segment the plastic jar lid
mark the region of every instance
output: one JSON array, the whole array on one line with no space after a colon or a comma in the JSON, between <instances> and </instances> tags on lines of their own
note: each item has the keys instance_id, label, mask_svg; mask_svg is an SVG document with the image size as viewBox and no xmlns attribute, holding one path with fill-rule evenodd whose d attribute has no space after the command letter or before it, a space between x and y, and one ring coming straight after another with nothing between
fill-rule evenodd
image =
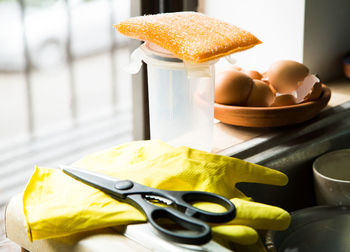
<instances>
[{"instance_id":1,"label":"plastic jar lid","mask_svg":"<svg viewBox=\"0 0 350 252\"><path fill-rule=\"evenodd\" d=\"M145 42L141 47L144 52L146 55L155 59L156 59L169 62L180 62L182 63L183 61L167 50L155 44L149 42Z\"/></svg>"},{"instance_id":2,"label":"plastic jar lid","mask_svg":"<svg viewBox=\"0 0 350 252\"><path fill-rule=\"evenodd\" d=\"M142 61L149 65L153 67L158 67L162 69L184 70L189 78L194 77L213 77L213 71L211 70L213 66L218 60L214 60L202 63L196 64L184 61L176 57L170 52L165 49L158 46L148 42L146 42L136 49L134 51L131 55L131 63L126 67L126 71L132 74L138 73L142 65Z\"/></svg>"},{"instance_id":3,"label":"plastic jar lid","mask_svg":"<svg viewBox=\"0 0 350 252\"><path fill-rule=\"evenodd\" d=\"M140 48L143 54L142 59L146 64L159 67L161 68L174 69L181 69L185 70L185 66L184 62L180 59L178 58L170 52L152 43L146 42L140 46Z\"/></svg>"},{"instance_id":4,"label":"plastic jar lid","mask_svg":"<svg viewBox=\"0 0 350 252\"><path fill-rule=\"evenodd\" d=\"M141 51L142 49L143 55L142 59L145 63L166 68L184 69L188 70L194 68L205 68L211 65L216 63L218 60L214 60L202 63L194 64L193 63L185 62L178 58L173 54L165 49L155 44L148 42L146 42L140 46Z\"/></svg>"}]
</instances>

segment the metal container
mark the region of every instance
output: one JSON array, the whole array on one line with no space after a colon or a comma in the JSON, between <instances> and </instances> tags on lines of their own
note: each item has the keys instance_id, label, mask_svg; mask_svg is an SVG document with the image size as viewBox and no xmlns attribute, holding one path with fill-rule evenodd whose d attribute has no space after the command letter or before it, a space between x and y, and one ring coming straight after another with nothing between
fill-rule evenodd
<instances>
[{"instance_id":1,"label":"metal container","mask_svg":"<svg viewBox=\"0 0 350 252\"><path fill-rule=\"evenodd\" d=\"M346 252L350 251L350 241L349 237L350 229L350 207L322 206L318 206L316 207L306 208L292 213L292 220L288 229L284 231L269 232L267 245L269 251L286 252Z\"/></svg>"},{"instance_id":2,"label":"metal container","mask_svg":"<svg viewBox=\"0 0 350 252\"><path fill-rule=\"evenodd\" d=\"M315 191L316 197L316 201L318 205L350 205L350 149L343 149L324 154L315 160L313 164L314 184Z\"/></svg>"}]
</instances>

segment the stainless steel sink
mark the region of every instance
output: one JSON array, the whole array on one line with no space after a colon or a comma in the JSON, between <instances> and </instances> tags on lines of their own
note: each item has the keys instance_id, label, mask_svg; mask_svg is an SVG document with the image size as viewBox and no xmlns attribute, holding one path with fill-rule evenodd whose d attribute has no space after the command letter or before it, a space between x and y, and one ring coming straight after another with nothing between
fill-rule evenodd
<instances>
[{"instance_id":1,"label":"stainless steel sink","mask_svg":"<svg viewBox=\"0 0 350 252\"><path fill-rule=\"evenodd\" d=\"M312 167L312 163L318 156L331 151L344 148L350 148L350 101L336 107L326 109L316 118L305 123L289 127L277 128L273 134L265 135L234 146L221 154L232 156L239 158L284 172L289 177L289 181L288 185L283 187L255 184L241 183L237 187L257 201L282 207L287 210L291 211L315 205L315 199L313 186Z\"/></svg>"}]
</instances>

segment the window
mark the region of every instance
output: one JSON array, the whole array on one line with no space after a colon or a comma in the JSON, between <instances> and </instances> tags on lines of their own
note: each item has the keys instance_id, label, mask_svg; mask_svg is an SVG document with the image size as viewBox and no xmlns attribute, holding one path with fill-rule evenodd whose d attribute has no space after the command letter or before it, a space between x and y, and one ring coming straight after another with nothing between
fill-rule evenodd
<instances>
[{"instance_id":1,"label":"window","mask_svg":"<svg viewBox=\"0 0 350 252\"><path fill-rule=\"evenodd\" d=\"M124 37L116 32L112 25L130 16L155 13L195 9L197 1L145 0L141 1L109 0L0 0L0 177L0 213L4 211L5 204L13 195L23 190L26 182L32 174L35 165L49 167L56 167L60 164L68 164L86 154L132 140L147 137L147 86L145 72L132 77L122 69L129 63L130 52L141 43ZM0 224L4 224L1 216Z\"/></svg>"},{"instance_id":2,"label":"window","mask_svg":"<svg viewBox=\"0 0 350 252\"><path fill-rule=\"evenodd\" d=\"M11 196L21 191L33 171L34 165L53 167L74 161L87 153L116 145L133 139L132 106L132 88L130 75L122 69L129 61L129 41L117 33L111 25L130 16L130 1L118 0L50 0L46 1L30 0L0 0L0 7L0 178L0 206L2 210Z\"/></svg>"}]
</instances>

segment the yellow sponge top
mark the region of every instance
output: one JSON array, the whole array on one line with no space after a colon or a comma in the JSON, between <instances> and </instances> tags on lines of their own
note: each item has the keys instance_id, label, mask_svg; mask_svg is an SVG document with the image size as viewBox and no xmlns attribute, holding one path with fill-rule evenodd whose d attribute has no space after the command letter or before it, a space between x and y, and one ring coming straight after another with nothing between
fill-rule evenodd
<instances>
[{"instance_id":1,"label":"yellow sponge top","mask_svg":"<svg viewBox=\"0 0 350 252\"><path fill-rule=\"evenodd\" d=\"M248 49L262 42L252 34L240 28L214 18L212 18L196 12L177 12L142 16L130 18L114 26L122 34L132 38L151 42L171 52L177 57L185 61L193 63L199 63L215 59L240 51Z\"/></svg>"}]
</instances>

